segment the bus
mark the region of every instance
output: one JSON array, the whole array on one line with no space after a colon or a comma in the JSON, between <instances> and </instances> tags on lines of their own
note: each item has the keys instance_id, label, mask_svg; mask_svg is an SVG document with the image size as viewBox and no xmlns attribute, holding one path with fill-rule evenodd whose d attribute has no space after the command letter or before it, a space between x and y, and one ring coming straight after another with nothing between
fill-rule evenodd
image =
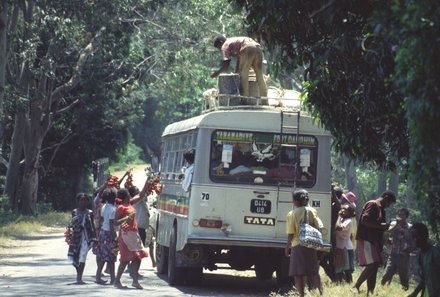
<instances>
[{"instance_id":1,"label":"bus","mask_svg":"<svg viewBox=\"0 0 440 297\"><path fill-rule=\"evenodd\" d=\"M162 193L157 199L156 252L158 274L167 274L169 285L196 284L202 280L204 269L213 270L223 267L240 271L254 269L257 279L271 279L275 271L277 280L281 285L289 279L288 274L289 259L283 254L287 239L286 228L286 215L292 208L292 190L304 187L310 194L310 206L315 208L324 225L322 232L325 241L330 242L331 194L330 163L331 135L299 107L249 106L227 104L207 110L200 115L168 125L162 135L161 173ZM184 164L183 153L188 149L195 149L194 171L190 193L182 190L182 168Z\"/></svg>"}]
</instances>

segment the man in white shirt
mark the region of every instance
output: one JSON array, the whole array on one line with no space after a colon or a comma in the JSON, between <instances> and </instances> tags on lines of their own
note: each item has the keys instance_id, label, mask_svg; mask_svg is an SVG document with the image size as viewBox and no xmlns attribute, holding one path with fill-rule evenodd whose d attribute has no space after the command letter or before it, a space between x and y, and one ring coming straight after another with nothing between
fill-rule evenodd
<instances>
[{"instance_id":1,"label":"man in white shirt","mask_svg":"<svg viewBox=\"0 0 440 297\"><path fill-rule=\"evenodd\" d=\"M182 187L185 192L189 192L191 190L192 176L193 178L194 168L195 150L193 149L189 149L184 152L183 156L185 160L187 163L187 167L184 173L184 179L183 177Z\"/></svg>"}]
</instances>

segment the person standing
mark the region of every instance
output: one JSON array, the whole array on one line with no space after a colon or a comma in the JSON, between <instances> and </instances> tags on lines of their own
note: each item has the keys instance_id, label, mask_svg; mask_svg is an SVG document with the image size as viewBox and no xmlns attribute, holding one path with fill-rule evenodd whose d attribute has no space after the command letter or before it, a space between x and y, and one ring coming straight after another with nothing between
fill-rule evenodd
<instances>
[{"instance_id":1,"label":"person standing","mask_svg":"<svg viewBox=\"0 0 440 297\"><path fill-rule=\"evenodd\" d=\"M407 218L409 217L409 211L405 207L399 210L396 221L392 222L389 230L391 243L392 243L391 249L391 253L387 261L386 271L382 279L381 284L383 285L390 283L395 273L399 273L400 282L404 290L408 290L409 284L409 273L410 253L413 249L413 244L411 230L412 225L407 222Z\"/></svg>"},{"instance_id":2,"label":"person standing","mask_svg":"<svg viewBox=\"0 0 440 297\"><path fill-rule=\"evenodd\" d=\"M223 36L217 36L214 41L214 46L222 52L223 60L222 66L219 70L212 73L211 77L217 77L222 72L226 71L229 66L232 57L237 59L236 69L235 72L240 74L240 94L243 96L249 96L249 71L251 67L254 70L259 88L259 93L261 97L267 97L267 87L264 80L262 68L263 58L263 53L260 44L248 37L237 37L227 38Z\"/></svg>"},{"instance_id":3,"label":"person standing","mask_svg":"<svg viewBox=\"0 0 440 297\"><path fill-rule=\"evenodd\" d=\"M427 226L421 223L416 223L411 227L412 234L416 247L420 249L419 260L420 282L414 290L408 297L416 297L421 290L423 293L419 296L440 297L440 284L439 280L440 270L440 246L433 246L429 241L429 234Z\"/></svg>"},{"instance_id":4,"label":"person standing","mask_svg":"<svg viewBox=\"0 0 440 297\"><path fill-rule=\"evenodd\" d=\"M309 281L313 288L318 288L322 296L323 290L319 275L319 264L316 250L309 248L300 245L299 234L300 228L300 224L304 219L307 211L308 223L319 230L319 222L315 212L313 211L311 207L305 206L308 196L308 192L303 189L293 192L293 201L294 209L287 214L286 231L288 238L285 249L285 256L290 258L289 275L294 277L295 281L295 286L300 296L304 296L304 291L306 279Z\"/></svg>"},{"instance_id":5,"label":"person standing","mask_svg":"<svg viewBox=\"0 0 440 297\"><path fill-rule=\"evenodd\" d=\"M79 207L72 211L72 218L70 226L72 233L69 241L68 258L76 269L77 273L77 280L75 284L81 285L86 283L82 279L82 277L88 252L93 244L97 243L96 232L94 224L94 219L92 210L88 209L89 199L87 195L83 193L78 193L76 199Z\"/></svg>"},{"instance_id":6,"label":"person standing","mask_svg":"<svg viewBox=\"0 0 440 297\"><path fill-rule=\"evenodd\" d=\"M185 192L189 192L191 189L191 185L194 172L195 149L188 149L190 150L186 150L183 154L183 155L185 162L186 160L187 166L185 170L183 178L182 187Z\"/></svg>"},{"instance_id":7,"label":"person standing","mask_svg":"<svg viewBox=\"0 0 440 297\"><path fill-rule=\"evenodd\" d=\"M116 256L113 250L117 243L116 238L116 226L115 215L116 213L115 200L117 193L115 188L109 188L103 191L103 198L106 202L102 208L101 213L103 220L101 231L99 234L99 241L96 254L97 262L96 283L102 285L106 283L101 277L104 264L107 263L107 267L110 275L110 284L113 285L115 280L115 266Z\"/></svg>"},{"instance_id":8,"label":"person standing","mask_svg":"<svg viewBox=\"0 0 440 297\"><path fill-rule=\"evenodd\" d=\"M344 204L341 208L338 218L335 225L336 249L335 251L334 262L336 278L337 282L340 283L344 280L348 283L352 283L352 274L354 270L354 255L353 246L351 238L353 222L355 215L355 209L353 205L348 204Z\"/></svg>"},{"instance_id":9,"label":"person standing","mask_svg":"<svg viewBox=\"0 0 440 297\"><path fill-rule=\"evenodd\" d=\"M361 285L367 280L368 295L374 293L378 268L382 263L381 253L383 249L383 235L390 225L386 223L386 216L385 209L396 202L396 195L391 191L385 191L377 199L368 201L364 206L361 212L356 236L357 244L357 249L359 265L365 267L354 286L353 289L358 292Z\"/></svg>"},{"instance_id":10,"label":"person standing","mask_svg":"<svg viewBox=\"0 0 440 297\"><path fill-rule=\"evenodd\" d=\"M138 283L139 269L142 258L147 257L148 256L147 252L143 250L143 245L140 238L136 221L136 210L131 206L146 196L148 179L140 193L140 194L130 200L130 195L127 189L123 188L118 191L118 197L123 201L116 210L116 216L117 224L120 225L120 229L118 239L118 245L120 253L120 262L115 281L115 287L122 289L126 287L121 284L121 277L127 265L131 262L132 270L132 277L133 279L132 286L139 290L144 288Z\"/></svg>"}]
</instances>

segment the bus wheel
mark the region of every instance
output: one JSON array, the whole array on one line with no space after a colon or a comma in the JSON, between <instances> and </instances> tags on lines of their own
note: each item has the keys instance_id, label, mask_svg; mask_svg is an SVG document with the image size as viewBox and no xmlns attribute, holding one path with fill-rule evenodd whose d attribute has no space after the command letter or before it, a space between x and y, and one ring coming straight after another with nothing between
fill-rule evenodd
<instances>
[{"instance_id":1,"label":"bus wheel","mask_svg":"<svg viewBox=\"0 0 440 297\"><path fill-rule=\"evenodd\" d=\"M168 250L165 246L159 245L161 244L156 243L156 247L155 251L156 257L157 273L160 274L167 274L168 270Z\"/></svg>"},{"instance_id":2,"label":"bus wheel","mask_svg":"<svg viewBox=\"0 0 440 297\"><path fill-rule=\"evenodd\" d=\"M187 268L187 272L186 276L187 278L186 280L189 285L197 285L201 283L203 279L203 267L193 267L191 268Z\"/></svg>"},{"instance_id":3,"label":"bus wheel","mask_svg":"<svg viewBox=\"0 0 440 297\"><path fill-rule=\"evenodd\" d=\"M290 258L285 257L281 256L278 267L277 266L276 273L277 283L279 287L292 287L294 283L294 278L289 276L289 270Z\"/></svg>"},{"instance_id":4,"label":"bus wheel","mask_svg":"<svg viewBox=\"0 0 440 297\"><path fill-rule=\"evenodd\" d=\"M273 266L265 261L260 261L255 264L255 273L258 280L266 280L271 279L274 271L275 270Z\"/></svg>"},{"instance_id":5,"label":"bus wheel","mask_svg":"<svg viewBox=\"0 0 440 297\"><path fill-rule=\"evenodd\" d=\"M185 273L185 268L181 267L176 267L176 255L177 233L177 228L178 227L174 226L171 231L170 242L168 257L168 283L171 285L179 285L183 283L183 281Z\"/></svg>"}]
</instances>

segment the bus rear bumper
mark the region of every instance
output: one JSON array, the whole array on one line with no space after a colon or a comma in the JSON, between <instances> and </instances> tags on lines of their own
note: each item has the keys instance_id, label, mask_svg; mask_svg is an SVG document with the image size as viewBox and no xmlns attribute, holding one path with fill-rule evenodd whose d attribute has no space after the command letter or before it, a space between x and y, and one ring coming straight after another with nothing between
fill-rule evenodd
<instances>
[{"instance_id":1,"label":"bus rear bumper","mask_svg":"<svg viewBox=\"0 0 440 297\"><path fill-rule=\"evenodd\" d=\"M268 238L256 237L234 236L221 237L209 235L201 234L192 234L188 236L187 243L192 244L210 245L223 246L231 246L252 247L275 248L284 248L286 244L286 239Z\"/></svg>"}]
</instances>

